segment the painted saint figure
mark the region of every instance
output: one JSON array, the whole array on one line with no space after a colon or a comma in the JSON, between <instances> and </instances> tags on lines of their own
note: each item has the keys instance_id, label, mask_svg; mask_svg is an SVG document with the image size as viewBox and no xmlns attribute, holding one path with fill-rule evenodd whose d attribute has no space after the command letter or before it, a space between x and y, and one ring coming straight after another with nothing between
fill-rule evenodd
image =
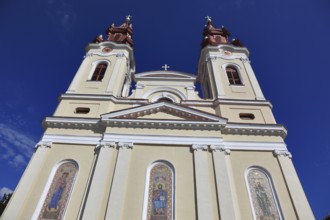
<instances>
[{"instance_id":1,"label":"painted saint figure","mask_svg":"<svg viewBox=\"0 0 330 220\"><path fill-rule=\"evenodd\" d=\"M67 172L66 172L62 174L62 175L58 180L57 184L55 188L54 194L53 194L51 199L48 205L48 209L50 210L54 209L56 210L58 206L58 202L60 201L62 194L66 186L68 174Z\"/></svg>"},{"instance_id":2,"label":"painted saint figure","mask_svg":"<svg viewBox=\"0 0 330 220\"><path fill-rule=\"evenodd\" d=\"M263 212L264 216L271 216L271 209L270 211L271 204L268 197L266 192L264 188L264 187L261 186L260 182L257 182L257 185L255 186L255 190L257 198L258 203L260 207Z\"/></svg>"},{"instance_id":3,"label":"painted saint figure","mask_svg":"<svg viewBox=\"0 0 330 220\"><path fill-rule=\"evenodd\" d=\"M153 191L152 199L153 203L153 208L154 214L159 215L166 215L166 192L167 191L163 190L163 186L162 184L158 184L157 187L157 189Z\"/></svg>"}]
</instances>

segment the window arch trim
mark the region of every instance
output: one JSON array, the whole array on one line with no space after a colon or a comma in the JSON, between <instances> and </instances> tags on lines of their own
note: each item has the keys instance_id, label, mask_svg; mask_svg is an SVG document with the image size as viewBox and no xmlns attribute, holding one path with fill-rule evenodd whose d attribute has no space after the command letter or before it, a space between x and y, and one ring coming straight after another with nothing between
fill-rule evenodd
<instances>
[{"instance_id":1,"label":"window arch trim","mask_svg":"<svg viewBox=\"0 0 330 220\"><path fill-rule=\"evenodd\" d=\"M143 97L144 99L148 99L152 94L159 92L165 92L172 93L172 94L177 96L182 100L186 100L187 98L181 91L175 88L167 87L159 87L152 89L144 94Z\"/></svg>"},{"instance_id":2,"label":"window arch trim","mask_svg":"<svg viewBox=\"0 0 330 220\"><path fill-rule=\"evenodd\" d=\"M248 175L251 170L255 169L260 171L265 174L266 177L270 186L271 191L275 202L275 205L278 211L278 214L280 218L280 220L284 220L281 207L279 203L279 201L274 184L270 172L269 172L264 168L260 166L251 166L247 168L244 175L245 177L245 181L247 189L249 200L253 218L255 220L257 220L256 215L255 209L253 205L253 201L252 197L248 180Z\"/></svg>"},{"instance_id":3,"label":"window arch trim","mask_svg":"<svg viewBox=\"0 0 330 220\"><path fill-rule=\"evenodd\" d=\"M79 165L76 160L70 159L64 159L57 163L52 169L48 177L48 179L45 186L37 205L37 206L33 215L31 219L33 220L37 220L39 216L42 209L42 207L46 199L48 193L50 189L52 183L55 177L55 175L59 167L65 163L69 163L67 162L73 163L76 167L76 172L74 177L72 186L70 190L68 199L66 203L62 217L65 217L68 205L70 201L72 194L73 191L76 185L76 181L79 171Z\"/></svg>"},{"instance_id":4,"label":"window arch trim","mask_svg":"<svg viewBox=\"0 0 330 220\"><path fill-rule=\"evenodd\" d=\"M229 81L228 75L227 74L227 70L226 68L230 67L235 69L238 75L239 81L240 79L240 84L232 84L229 82L229 85L232 86L244 86L244 83L241 72L242 67L239 65L235 63L229 62L231 63L226 63L222 65L222 68L226 74L226 76L228 80Z\"/></svg>"},{"instance_id":5,"label":"window arch trim","mask_svg":"<svg viewBox=\"0 0 330 220\"><path fill-rule=\"evenodd\" d=\"M147 167L146 180L145 185L144 200L143 205L142 220L146 220L147 219L148 203L149 190L150 182L150 175L152 168L159 164L165 164L170 170L172 174L172 220L175 220L176 213L175 206L176 201L175 200L176 196L175 185L176 178L175 177L175 169L173 165L169 161L165 160L158 160L151 162Z\"/></svg>"},{"instance_id":6,"label":"window arch trim","mask_svg":"<svg viewBox=\"0 0 330 220\"><path fill-rule=\"evenodd\" d=\"M91 71L88 77L88 81L99 82L103 81L101 80L92 80L92 78L96 69L99 64L105 64L107 65L105 71L104 75L105 75L107 70L111 64L111 62L110 61L105 59L100 59L102 60L97 60L92 63L92 66Z\"/></svg>"}]
</instances>

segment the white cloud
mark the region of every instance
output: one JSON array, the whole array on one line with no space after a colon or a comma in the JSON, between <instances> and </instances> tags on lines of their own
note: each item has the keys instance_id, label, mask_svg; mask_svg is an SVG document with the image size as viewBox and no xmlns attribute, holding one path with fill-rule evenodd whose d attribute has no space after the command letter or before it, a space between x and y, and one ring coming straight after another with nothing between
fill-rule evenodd
<instances>
[{"instance_id":1,"label":"white cloud","mask_svg":"<svg viewBox=\"0 0 330 220\"><path fill-rule=\"evenodd\" d=\"M0 198L2 198L4 194L8 194L14 192L12 190L6 187L2 187L0 190Z\"/></svg>"},{"instance_id":2,"label":"white cloud","mask_svg":"<svg viewBox=\"0 0 330 220\"><path fill-rule=\"evenodd\" d=\"M25 165L31 156L33 152L36 141L28 135L18 129L15 129L9 126L4 124L0 124L0 159L7 160L8 164L16 168L19 168Z\"/></svg>"}]
</instances>

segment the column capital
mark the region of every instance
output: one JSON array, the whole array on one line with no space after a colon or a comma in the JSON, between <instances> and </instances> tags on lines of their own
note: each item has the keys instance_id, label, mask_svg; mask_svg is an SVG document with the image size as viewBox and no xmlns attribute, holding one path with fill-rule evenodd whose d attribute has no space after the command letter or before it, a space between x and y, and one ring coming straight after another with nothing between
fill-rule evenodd
<instances>
[{"instance_id":1,"label":"column capital","mask_svg":"<svg viewBox=\"0 0 330 220\"><path fill-rule=\"evenodd\" d=\"M192 150L195 151L202 150L203 151L207 151L208 147L207 145L199 144L193 144L192 146Z\"/></svg>"},{"instance_id":2,"label":"column capital","mask_svg":"<svg viewBox=\"0 0 330 220\"><path fill-rule=\"evenodd\" d=\"M51 148L52 142L47 142L42 141L38 142L35 146L35 150L37 150L39 148Z\"/></svg>"},{"instance_id":3,"label":"column capital","mask_svg":"<svg viewBox=\"0 0 330 220\"><path fill-rule=\"evenodd\" d=\"M99 145L97 146L101 147L114 148L116 145L116 143L114 142L101 141Z\"/></svg>"},{"instance_id":4,"label":"column capital","mask_svg":"<svg viewBox=\"0 0 330 220\"><path fill-rule=\"evenodd\" d=\"M120 148L127 149L133 149L133 143L131 142L119 142L118 145L119 150Z\"/></svg>"},{"instance_id":5,"label":"column capital","mask_svg":"<svg viewBox=\"0 0 330 220\"><path fill-rule=\"evenodd\" d=\"M211 145L210 148L211 150L215 152L215 151L219 151L224 153L226 155L230 155L231 153L231 152L230 148L226 147L222 145Z\"/></svg>"},{"instance_id":6,"label":"column capital","mask_svg":"<svg viewBox=\"0 0 330 220\"><path fill-rule=\"evenodd\" d=\"M282 156L290 158L292 158L292 154L287 150L274 150L273 153L274 156L279 157L277 156Z\"/></svg>"}]
</instances>

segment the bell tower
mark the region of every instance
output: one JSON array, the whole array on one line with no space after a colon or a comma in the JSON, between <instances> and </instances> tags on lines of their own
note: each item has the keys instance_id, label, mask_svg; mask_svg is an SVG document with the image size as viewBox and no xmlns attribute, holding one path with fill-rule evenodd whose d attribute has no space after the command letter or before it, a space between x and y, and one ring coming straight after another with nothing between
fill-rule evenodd
<instances>
[{"instance_id":1,"label":"bell tower","mask_svg":"<svg viewBox=\"0 0 330 220\"><path fill-rule=\"evenodd\" d=\"M230 43L229 39L230 33L223 25L221 28L217 28L213 25L210 17L207 17L207 23L204 28L203 35L203 39L201 45L201 52L198 69L198 78L203 89L204 98L209 99L215 99L219 98L230 99L259 100L265 100L265 99L252 69L248 58L249 52L238 39L233 39Z\"/></svg>"},{"instance_id":2,"label":"bell tower","mask_svg":"<svg viewBox=\"0 0 330 220\"><path fill-rule=\"evenodd\" d=\"M113 24L106 30L107 40L104 40L102 35L97 36L86 48L86 54L83 61L74 78L66 94L87 94L110 95L118 97L126 97L128 94L134 72L135 72L135 65L133 51L133 42L132 37L133 33L132 26L130 22L130 16L127 16L124 23L118 27Z\"/></svg>"}]
</instances>

